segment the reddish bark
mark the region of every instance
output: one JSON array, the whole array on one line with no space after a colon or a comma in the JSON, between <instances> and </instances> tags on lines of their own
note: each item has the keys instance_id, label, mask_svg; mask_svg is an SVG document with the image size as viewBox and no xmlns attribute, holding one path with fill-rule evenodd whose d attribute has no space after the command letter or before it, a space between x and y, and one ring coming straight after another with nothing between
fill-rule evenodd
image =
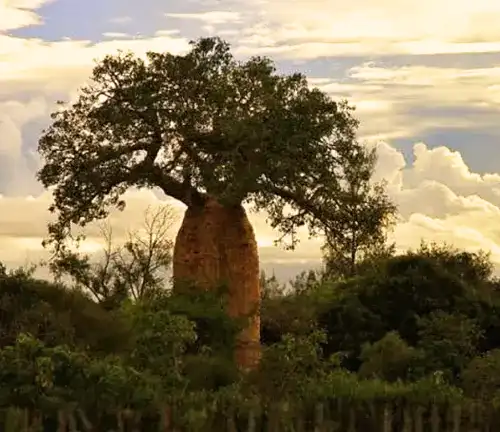
<instances>
[{"instance_id":1,"label":"reddish bark","mask_svg":"<svg viewBox=\"0 0 500 432\"><path fill-rule=\"evenodd\" d=\"M238 337L235 359L238 365L245 369L256 367L260 358L260 294L258 249L253 229L242 206L223 206L213 199L207 199L203 205L191 206L186 210L182 224L177 236L174 251L173 273L176 281L188 281L196 283L201 289L208 289L225 284L228 289L228 315L237 318L244 317L248 319L248 324Z\"/></svg>"}]
</instances>

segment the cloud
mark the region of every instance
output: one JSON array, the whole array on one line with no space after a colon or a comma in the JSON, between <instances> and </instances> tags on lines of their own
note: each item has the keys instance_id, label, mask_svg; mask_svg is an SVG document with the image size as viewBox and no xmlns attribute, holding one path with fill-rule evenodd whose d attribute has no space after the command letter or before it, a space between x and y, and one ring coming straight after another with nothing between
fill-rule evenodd
<instances>
[{"instance_id":1,"label":"cloud","mask_svg":"<svg viewBox=\"0 0 500 432\"><path fill-rule=\"evenodd\" d=\"M442 105L463 105L479 107L490 107L498 109L500 100L500 88L498 84L500 77L500 67L496 65L486 68L461 69L448 67L427 67L418 65L399 67L390 67L372 62L368 62L350 69L347 73L348 77L359 83L368 84L376 92L382 90L392 96L395 92L402 93L408 98L420 98Z\"/></svg>"},{"instance_id":2,"label":"cloud","mask_svg":"<svg viewBox=\"0 0 500 432\"><path fill-rule=\"evenodd\" d=\"M235 29L227 29L227 25L234 24L242 24L242 18L240 12L222 11L216 11L212 10L212 11L197 13L166 13L165 16L169 18L200 22L204 24L201 28L210 36L229 37L235 36L239 33Z\"/></svg>"},{"instance_id":3,"label":"cloud","mask_svg":"<svg viewBox=\"0 0 500 432\"><path fill-rule=\"evenodd\" d=\"M388 183L388 191L400 209L402 219L392 235L400 250L417 247L421 239L448 243L467 250L476 250L483 249L492 253L492 258L500 270L500 229L496 229L500 214L500 173L480 174L472 172L465 163L459 152L451 150L444 146L430 149L423 143L415 143L414 148L414 162L410 165L405 162L403 156L390 145L382 143L378 145L379 163L376 175L377 179L385 178Z\"/></svg>"},{"instance_id":4,"label":"cloud","mask_svg":"<svg viewBox=\"0 0 500 432\"><path fill-rule=\"evenodd\" d=\"M131 38L131 35L127 34L128 33L116 32L106 32L102 34L102 35L107 38L121 39L124 38Z\"/></svg>"},{"instance_id":5,"label":"cloud","mask_svg":"<svg viewBox=\"0 0 500 432\"><path fill-rule=\"evenodd\" d=\"M336 99L347 98L356 108L356 115L361 121L360 132L364 139L372 140L390 140L418 136L426 131L448 128L477 130L481 128L496 131L500 112L500 67L494 64L490 67L474 68L433 67L420 65L395 66L381 62L371 62L362 63L347 69L343 77L330 78L326 77L309 79L310 84L328 93Z\"/></svg>"},{"instance_id":6,"label":"cloud","mask_svg":"<svg viewBox=\"0 0 500 432\"><path fill-rule=\"evenodd\" d=\"M24 84L36 84L39 88L64 90L68 91L82 84L88 77L96 60L103 58L106 54L116 54L119 50L130 51L142 56L149 51L166 51L174 53L180 53L189 49L188 39L169 34L146 38L139 37L131 39L110 40L96 43L79 40L68 40L49 42L39 39L27 39L0 35L0 52L5 58L0 67L0 84L10 84L16 90L20 90Z\"/></svg>"},{"instance_id":7,"label":"cloud","mask_svg":"<svg viewBox=\"0 0 500 432\"><path fill-rule=\"evenodd\" d=\"M46 4L47 4L55 0L0 0L0 33L3 31L12 30L33 25L41 24L43 22L35 11Z\"/></svg>"},{"instance_id":8,"label":"cloud","mask_svg":"<svg viewBox=\"0 0 500 432\"><path fill-rule=\"evenodd\" d=\"M212 25L217 25L231 23L241 23L241 17L240 13L236 12L226 11L208 11L210 12L196 13L166 13L165 16L172 18L200 21L207 24Z\"/></svg>"},{"instance_id":9,"label":"cloud","mask_svg":"<svg viewBox=\"0 0 500 432\"><path fill-rule=\"evenodd\" d=\"M132 17L128 16L116 16L118 17L114 17L109 20L110 23L115 24L121 25L130 23L133 21Z\"/></svg>"},{"instance_id":10,"label":"cloud","mask_svg":"<svg viewBox=\"0 0 500 432\"><path fill-rule=\"evenodd\" d=\"M386 0L374 3L370 0L355 0L341 4L327 0L248 0L236 3L232 0L220 0L217 7L239 10L245 22L237 39L240 54L253 54L310 59L318 57L372 55L495 52L500 51L500 30L497 24L500 18L500 5L490 0L480 0L473 2L466 0L456 0L452 6L448 0L424 0L417 2L410 0Z\"/></svg>"},{"instance_id":11,"label":"cloud","mask_svg":"<svg viewBox=\"0 0 500 432\"><path fill-rule=\"evenodd\" d=\"M33 170L38 162L38 157L32 149L26 148L22 131L24 125L36 119L48 115L48 105L43 98L37 97L25 102L16 101L12 100L0 102L0 192L8 191L12 194L27 194L37 185L33 175Z\"/></svg>"},{"instance_id":12,"label":"cloud","mask_svg":"<svg viewBox=\"0 0 500 432\"><path fill-rule=\"evenodd\" d=\"M33 38L21 38L0 34L0 109L0 193L14 195L39 192L40 188L34 177L39 161L35 150L37 145L36 138L49 121L49 113L54 110L56 100L73 100L78 89L88 78L96 61L108 54L116 54L118 50L131 51L140 56L144 56L147 51L169 51L173 53L181 53L189 48L188 40L180 36L174 30L146 38L135 38L125 37L118 39L113 35L114 39L95 43L84 41L63 40L50 42ZM6 3L10 11L15 7L41 6L41 2Z\"/></svg>"}]
</instances>

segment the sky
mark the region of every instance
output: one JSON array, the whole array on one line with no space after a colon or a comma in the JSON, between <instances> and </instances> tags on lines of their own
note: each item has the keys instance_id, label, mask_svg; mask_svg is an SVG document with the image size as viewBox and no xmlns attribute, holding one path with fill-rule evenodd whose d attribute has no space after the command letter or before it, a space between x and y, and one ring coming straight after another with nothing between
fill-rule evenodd
<instances>
[{"instance_id":1,"label":"sky","mask_svg":"<svg viewBox=\"0 0 500 432\"><path fill-rule=\"evenodd\" d=\"M388 191L402 214L392 236L399 250L418 247L421 240L443 242L472 251L482 249L490 252L494 264L500 269L500 17L500 2L489 0L350 0L169 0L0 0L0 260L11 268L48 258L41 245L51 216L47 210L52 198L34 178L41 163L36 151L39 134L48 125L57 100L73 100L89 76L94 64L105 55L126 49L142 56L147 51L187 52L189 40L217 35L230 42L238 59L256 55L272 56L281 72L303 71L312 84L337 99L346 98L357 107L356 115L361 121L359 139L377 146L379 158L375 178L387 180ZM306 237L293 253L273 246L276 235L266 223L265 214L252 214L263 268L285 279L302 270L321 265L320 240ZM127 194L127 210L112 214L110 220L117 243L124 239L128 230L140 227L146 209L171 202L156 192L135 190ZM95 251L99 244L98 230L91 226L87 250ZM183 209L177 206L179 219L173 229L179 224Z\"/></svg>"}]
</instances>

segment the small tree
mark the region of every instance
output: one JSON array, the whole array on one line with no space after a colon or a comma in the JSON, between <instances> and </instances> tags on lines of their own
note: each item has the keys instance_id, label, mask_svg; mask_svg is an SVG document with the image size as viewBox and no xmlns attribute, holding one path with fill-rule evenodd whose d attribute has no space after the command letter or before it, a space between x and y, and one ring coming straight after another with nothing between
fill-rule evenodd
<instances>
[{"instance_id":1,"label":"small tree","mask_svg":"<svg viewBox=\"0 0 500 432\"><path fill-rule=\"evenodd\" d=\"M375 169L376 157L375 149L370 150L351 147L346 147L338 154L342 161L341 165L343 173L337 194L337 201L334 205L334 215L325 224L326 241L323 247L326 274L331 277L350 276L355 274L358 263L375 259L379 257L391 255L393 251L393 246L387 246L386 232L395 224L397 209L385 192L383 184L373 184L371 180Z\"/></svg>"},{"instance_id":2,"label":"small tree","mask_svg":"<svg viewBox=\"0 0 500 432\"><path fill-rule=\"evenodd\" d=\"M274 273L269 277L262 269L260 276L260 291L262 300L274 298L283 296L285 291L286 286L278 280Z\"/></svg>"},{"instance_id":3,"label":"small tree","mask_svg":"<svg viewBox=\"0 0 500 432\"><path fill-rule=\"evenodd\" d=\"M90 256L71 251L65 248L50 264L51 271L58 277L65 275L69 276L78 287L90 293L97 301L111 304L128 297L136 301L142 300L153 295L159 290L167 288L167 277L171 267L173 243L169 236L175 216L171 207L164 206L155 211L150 209L146 211L143 229L129 232L127 241L122 245L114 245L111 225L101 225L101 233L105 243L102 259L94 263Z\"/></svg>"}]
</instances>

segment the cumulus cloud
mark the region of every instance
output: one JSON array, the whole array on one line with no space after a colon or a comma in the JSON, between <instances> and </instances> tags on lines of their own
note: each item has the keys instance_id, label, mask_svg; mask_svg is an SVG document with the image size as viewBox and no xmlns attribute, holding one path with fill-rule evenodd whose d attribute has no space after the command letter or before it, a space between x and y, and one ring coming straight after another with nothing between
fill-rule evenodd
<instances>
[{"instance_id":1,"label":"cumulus cloud","mask_svg":"<svg viewBox=\"0 0 500 432\"><path fill-rule=\"evenodd\" d=\"M482 249L491 252L496 265L500 267L500 231L496 228L500 215L500 174L481 174L472 172L465 163L459 152L453 151L444 146L430 149L423 143L415 143L414 148L414 162L410 165L404 161L403 155L386 143L378 144L379 162L376 178L387 180L388 191L398 206L402 217L393 234L393 238L401 250L417 247L421 240L444 242L470 250Z\"/></svg>"}]
</instances>

